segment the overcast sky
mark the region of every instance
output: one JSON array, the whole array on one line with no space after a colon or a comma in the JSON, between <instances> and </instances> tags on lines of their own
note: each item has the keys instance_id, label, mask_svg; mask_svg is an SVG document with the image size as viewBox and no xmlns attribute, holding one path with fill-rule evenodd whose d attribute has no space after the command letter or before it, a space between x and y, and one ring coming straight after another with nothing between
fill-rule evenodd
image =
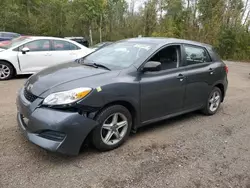
<instances>
[{"instance_id":1,"label":"overcast sky","mask_svg":"<svg viewBox=\"0 0 250 188\"><path fill-rule=\"evenodd\" d=\"M131 2L134 1L135 5L134 6L134 11L137 11L142 4L146 1L148 0L125 0L128 2L130 8L131 4ZM247 15L246 15L248 11L247 11L246 10L243 21L245 19ZM248 4L248 10L250 9L250 1ZM246 1L247 0L243 0L245 4Z\"/></svg>"},{"instance_id":2,"label":"overcast sky","mask_svg":"<svg viewBox=\"0 0 250 188\"><path fill-rule=\"evenodd\" d=\"M138 9L143 3L144 2L147 0L134 0L135 6L134 4L135 11L138 10ZM128 2L129 6L130 7L132 0L125 0Z\"/></svg>"}]
</instances>

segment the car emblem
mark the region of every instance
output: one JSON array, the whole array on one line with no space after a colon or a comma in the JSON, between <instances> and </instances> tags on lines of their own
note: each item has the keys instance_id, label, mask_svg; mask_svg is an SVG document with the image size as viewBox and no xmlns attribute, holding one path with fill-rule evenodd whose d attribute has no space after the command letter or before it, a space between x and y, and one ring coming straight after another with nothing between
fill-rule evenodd
<instances>
[{"instance_id":1,"label":"car emblem","mask_svg":"<svg viewBox=\"0 0 250 188\"><path fill-rule=\"evenodd\" d=\"M30 84L27 86L27 90L30 90L34 87L32 86L34 85Z\"/></svg>"}]
</instances>

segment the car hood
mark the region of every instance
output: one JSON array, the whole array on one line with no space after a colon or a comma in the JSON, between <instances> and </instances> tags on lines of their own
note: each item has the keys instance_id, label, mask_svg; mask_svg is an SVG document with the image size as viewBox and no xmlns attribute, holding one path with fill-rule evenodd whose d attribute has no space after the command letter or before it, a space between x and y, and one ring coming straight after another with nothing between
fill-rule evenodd
<instances>
[{"instance_id":1,"label":"car hood","mask_svg":"<svg viewBox=\"0 0 250 188\"><path fill-rule=\"evenodd\" d=\"M5 50L6 49L0 48L0 52Z\"/></svg>"},{"instance_id":2,"label":"car hood","mask_svg":"<svg viewBox=\"0 0 250 188\"><path fill-rule=\"evenodd\" d=\"M100 68L96 68L79 64L74 62L70 62L72 63L67 63L51 67L43 70L31 76L25 84L25 87L32 93L37 96L40 96L45 93L50 93L67 90L79 87L94 87L98 82L108 80L112 77L117 75L119 73L116 71L111 71Z\"/></svg>"}]
</instances>

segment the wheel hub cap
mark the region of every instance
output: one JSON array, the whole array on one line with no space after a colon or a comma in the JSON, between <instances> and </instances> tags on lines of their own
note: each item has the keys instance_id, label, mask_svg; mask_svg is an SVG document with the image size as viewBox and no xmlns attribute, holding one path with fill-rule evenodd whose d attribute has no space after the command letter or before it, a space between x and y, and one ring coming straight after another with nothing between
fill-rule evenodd
<instances>
[{"instance_id":1,"label":"wheel hub cap","mask_svg":"<svg viewBox=\"0 0 250 188\"><path fill-rule=\"evenodd\" d=\"M4 79L8 77L10 74L10 70L8 66L7 68L7 66L2 64L2 66L0 63L0 79Z\"/></svg>"},{"instance_id":2,"label":"wheel hub cap","mask_svg":"<svg viewBox=\"0 0 250 188\"><path fill-rule=\"evenodd\" d=\"M128 127L128 121L126 117L121 113L115 113L111 115L104 121L104 122L101 129L101 137L103 142L108 145L114 145L120 141L126 135Z\"/></svg>"},{"instance_id":3,"label":"wheel hub cap","mask_svg":"<svg viewBox=\"0 0 250 188\"><path fill-rule=\"evenodd\" d=\"M210 111L214 112L215 111L218 109L220 102L220 95L218 91L215 91L212 95L209 101L209 107Z\"/></svg>"}]
</instances>

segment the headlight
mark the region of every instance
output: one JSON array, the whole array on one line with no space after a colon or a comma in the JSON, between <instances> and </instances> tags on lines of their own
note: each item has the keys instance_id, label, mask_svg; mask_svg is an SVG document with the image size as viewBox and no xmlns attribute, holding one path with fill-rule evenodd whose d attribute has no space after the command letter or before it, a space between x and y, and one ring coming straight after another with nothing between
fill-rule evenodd
<instances>
[{"instance_id":1,"label":"headlight","mask_svg":"<svg viewBox=\"0 0 250 188\"><path fill-rule=\"evenodd\" d=\"M83 98L88 95L91 91L93 89L89 88L78 88L76 89L70 90L61 92L53 93L46 97L43 102L44 105L63 105L72 103L77 101Z\"/></svg>"}]
</instances>

